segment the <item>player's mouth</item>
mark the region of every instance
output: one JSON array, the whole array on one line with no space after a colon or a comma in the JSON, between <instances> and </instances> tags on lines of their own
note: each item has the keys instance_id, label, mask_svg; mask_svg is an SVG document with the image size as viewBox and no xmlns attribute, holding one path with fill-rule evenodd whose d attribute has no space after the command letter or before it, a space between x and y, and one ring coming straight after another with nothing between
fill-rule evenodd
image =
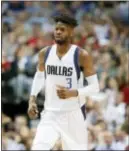
<instances>
[{"instance_id":1,"label":"player's mouth","mask_svg":"<svg viewBox=\"0 0 129 151\"><path fill-rule=\"evenodd\" d=\"M56 37L56 39L63 39L60 37Z\"/></svg>"},{"instance_id":2,"label":"player's mouth","mask_svg":"<svg viewBox=\"0 0 129 151\"><path fill-rule=\"evenodd\" d=\"M59 36L55 36L56 39L61 39L63 37Z\"/></svg>"}]
</instances>

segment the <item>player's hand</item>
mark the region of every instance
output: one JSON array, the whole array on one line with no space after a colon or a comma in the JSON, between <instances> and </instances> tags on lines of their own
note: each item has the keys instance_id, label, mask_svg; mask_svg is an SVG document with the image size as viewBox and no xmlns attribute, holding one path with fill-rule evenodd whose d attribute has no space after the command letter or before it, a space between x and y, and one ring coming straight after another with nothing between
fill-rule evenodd
<instances>
[{"instance_id":1,"label":"player's hand","mask_svg":"<svg viewBox=\"0 0 129 151\"><path fill-rule=\"evenodd\" d=\"M36 102L31 99L30 98L28 110L28 114L31 120L32 119L36 119L38 116L38 110Z\"/></svg>"},{"instance_id":2,"label":"player's hand","mask_svg":"<svg viewBox=\"0 0 129 151\"><path fill-rule=\"evenodd\" d=\"M78 95L78 94L77 90L68 89L68 88L58 85L57 86L57 94L60 99L65 99L73 97L77 97Z\"/></svg>"}]
</instances>

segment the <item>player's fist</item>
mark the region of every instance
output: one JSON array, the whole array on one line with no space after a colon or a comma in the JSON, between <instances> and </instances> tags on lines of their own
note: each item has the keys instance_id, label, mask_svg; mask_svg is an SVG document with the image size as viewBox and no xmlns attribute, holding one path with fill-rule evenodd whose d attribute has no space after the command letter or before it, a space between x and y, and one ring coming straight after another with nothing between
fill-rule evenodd
<instances>
[{"instance_id":1,"label":"player's fist","mask_svg":"<svg viewBox=\"0 0 129 151\"><path fill-rule=\"evenodd\" d=\"M78 95L78 91L76 90L69 89L65 87L58 85L57 86L57 94L60 99L67 99L73 97L77 97Z\"/></svg>"},{"instance_id":2,"label":"player's fist","mask_svg":"<svg viewBox=\"0 0 129 151\"><path fill-rule=\"evenodd\" d=\"M37 105L35 101L35 100L30 99L29 104L28 110L28 114L31 120L32 119L36 119L38 116L38 110Z\"/></svg>"}]
</instances>

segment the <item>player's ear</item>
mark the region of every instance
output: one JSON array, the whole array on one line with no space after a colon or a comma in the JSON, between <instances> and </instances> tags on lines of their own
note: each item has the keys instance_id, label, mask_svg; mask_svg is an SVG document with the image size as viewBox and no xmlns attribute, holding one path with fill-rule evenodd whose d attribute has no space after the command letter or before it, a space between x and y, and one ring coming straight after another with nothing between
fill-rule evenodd
<instances>
[{"instance_id":1,"label":"player's ear","mask_svg":"<svg viewBox=\"0 0 129 151\"><path fill-rule=\"evenodd\" d=\"M73 37L74 30L71 26L70 29L70 37Z\"/></svg>"}]
</instances>

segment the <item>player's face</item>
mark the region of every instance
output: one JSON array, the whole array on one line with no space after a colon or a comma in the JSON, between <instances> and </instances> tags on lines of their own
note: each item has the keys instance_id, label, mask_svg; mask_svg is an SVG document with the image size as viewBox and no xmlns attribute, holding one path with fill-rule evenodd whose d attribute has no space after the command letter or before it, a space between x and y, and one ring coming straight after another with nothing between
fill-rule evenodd
<instances>
[{"instance_id":1,"label":"player's face","mask_svg":"<svg viewBox=\"0 0 129 151\"><path fill-rule=\"evenodd\" d=\"M71 38L72 32L72 28L67 25L60 22L59 21L56 25L54 32L54 38L56 43L61 45L67 43Z\"/></svg>"}]
</instances>

